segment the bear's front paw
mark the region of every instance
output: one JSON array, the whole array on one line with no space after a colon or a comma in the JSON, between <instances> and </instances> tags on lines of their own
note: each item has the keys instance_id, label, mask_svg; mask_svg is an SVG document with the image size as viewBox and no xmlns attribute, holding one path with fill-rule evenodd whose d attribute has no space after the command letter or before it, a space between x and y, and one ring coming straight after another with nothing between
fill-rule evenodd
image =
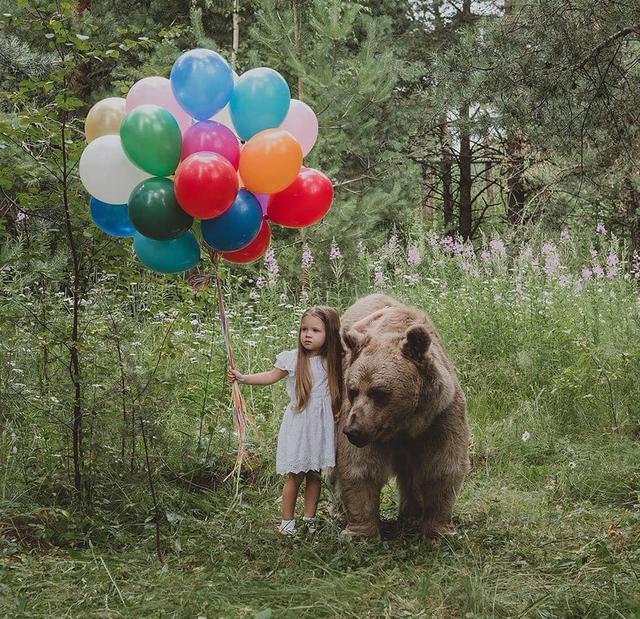
<instances>
[{"instance_id":1,"label":"bear's front paw","mask_svg":"<svg viewBox=\"0 0 640 619\"><path fill-rule=\"evenodd\" d=\"M357 528L351 528L348 526L342 530L340 534L343 539L370 538L380 538L380 533L377 527Z\"/></svg>"}]
</instances>

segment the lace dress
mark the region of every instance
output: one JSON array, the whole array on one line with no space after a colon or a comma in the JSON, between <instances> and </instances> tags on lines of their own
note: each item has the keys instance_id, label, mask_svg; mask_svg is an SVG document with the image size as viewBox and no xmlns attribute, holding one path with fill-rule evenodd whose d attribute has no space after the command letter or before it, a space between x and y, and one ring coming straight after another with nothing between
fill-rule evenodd
<instances>
[{"instance_id":1,"label":"lace dress","mask_svg":"<svg viewBox=\"0 0 640 619\"><path fill-rule=\"evenodd\" d=\"M295 400L295 373L297 350L280 352L276 357L274 366L288 372L285 382L290 401L285 410L278 437L276 460L276 471L282 474L304 472L312 470L319 470L335 466L335 430L325 362L321 356L309 356L309 362L312 385L310 397L305 408L299 412L294 410Z\"/></svg>"}]
</instances>

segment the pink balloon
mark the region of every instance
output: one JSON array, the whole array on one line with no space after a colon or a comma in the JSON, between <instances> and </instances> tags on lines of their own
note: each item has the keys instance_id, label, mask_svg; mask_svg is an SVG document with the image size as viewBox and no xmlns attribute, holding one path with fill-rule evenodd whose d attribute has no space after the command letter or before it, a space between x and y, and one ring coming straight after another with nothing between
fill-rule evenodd
<instances>
[{"instance_id":1,"label":"pink balloon","mask_svg":"<svg viewBox=\"0 0 640 619\"><path fill-rule=\"evenodd\" d=\"M204 120L196 123L187 129L183 135L181 160L194 153L204 151L217 153L229 161L237 171L240 157L240 144L237 138L233 132L222 124L209 120Z\"/></svg>"},{"instance_id":2,"label":"pink balloon","mask_svg":"<svg viewBox=\"0 0 640 619\"><path fill-rule=\"evenodd\" d=\"M305 103L296 99L291 99L288 113L283 122L281 123L280 128L289 131L296 139L299 143L305 156L311 151L317 139L318 133L318 121L316 116L312 109Z\"/></svg>"},{"instance_id":3,"label":"pink balloon","mask_svg":"<svg viewBox=\"0 0 640 619\"><path fill-rule=\"evenodd\" d=\"M170 82L167 78L156 76L142 78L132 86L126 98L126 111L127 113L139 106L145 104L154 104L162 107L168 110L174 116L183 134L193 123L193 120L186 111L183 110L174 97Z\"/></svg>"},{"instance_id":4,"label":"pink balloon","mask_svg":"<svg viewBox=\"0 0 640 619\"><path fill-rule=\"evenodd\" d=\"M270 197L270 194L266 194L254 193L254 197L258 200L259 204L261 205L263 217L266 215L267 211L268 202Z\"/></svg>"}]
</instances>

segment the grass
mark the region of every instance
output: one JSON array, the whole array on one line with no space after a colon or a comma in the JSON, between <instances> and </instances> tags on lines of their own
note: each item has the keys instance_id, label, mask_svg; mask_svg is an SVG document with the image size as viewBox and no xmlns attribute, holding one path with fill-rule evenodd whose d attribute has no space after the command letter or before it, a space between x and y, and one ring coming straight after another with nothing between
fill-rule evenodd
<instances>
[{"instance_id":1,"label":"grass","mask_svg":"<svg viewBox=\"0 0 640 619\"><path fill-rule=\"evenodd\" d=\"M480 617L640 617L640 308L636 282L622 272L582 280L577 246L559 243L547 268L538 249L509 261L498 247L485 259L449 250L427 238L421 266L407 266L395 246L375 255L386 291L430 312L456 365L468 399L473 438L472 469L454 510L458 534L433 546L413 537L392 537L379 541L342 540L339 524L331 520L326 490L320 508L320 527L316 536L282 539L276 532L280 480L273 471L275 436L286 397L281 386L243 390L260 430L253 447L257 465L236 498L232 484L221 482L234 458L235 441L229 416L224 354L207 292L196 296L181 283L147 276L136 286L139 301L99 280L85 307L82 347L86 477L92 482L90 506L75 501L69 486L69 435L63 424L71 409L64 345L53 344L16 309L1 322L3 340L0 380L4 410L0 443L0 616L15 617ZM301 301L281 279L258 289L227 276L226 287L237 362L246 372L267 369L278 351L291 347L302 305L327 301L343 309L354 295L369 291L373 258L364 254L347 263L357 274L356 291L349 292L341 271L333 264L336 282L323 282L319 273L309 273L308 299ZM145 420L162 516L163 563L155 557L154 515L147 485L139 426L131 436L132 409L137 421ZM66 329L66 313L45 293L51 328ZM382 517L395 517L396 493L391 484L383 490ZM616 242L596 256L587 252L588 265L604 264ZM122 374L114 356L117 338L122 348ZM127 409L121 410L123 379Z\"/></svg>"},{"instance_id":2,"label":"grass","mask_svg":"<svg viewBox=\"0 0 640 619\"><path fill-rule=\"evenodd\" d=\"M640 475L640 449L636 443L611 434L584 443L559 439L555 450L534 435L524 444L503 439L474 452L474 467L456 506L457 535L432 546L412 536L381 541L349 541L341 539L339 526L329 517L326 493L320 508L321 527L315 536L284 540L276 533L278 482L269 474L258 476L252 488L244 487L237 500L228 486L213 492L191 492L164 481L161 490L176 510L163 530L164 564L154 556L152 526L134 522L118 544L89 542L92 537L100 539L99 530L87 532L84 547L74 547L82 537L77 530L53 540L46 536L33 545L5 542L0 566L0 611L4 616L145 617L401 617L632 617L640 613L640 508L638 494ZM389 484L383 493L383 517L394 517L396 489ZM81 515L68 514L69 527ZM53 531L53 516L43 527ZM30 528L22 522L22 535Z\"/></svg>"}]
</instances>

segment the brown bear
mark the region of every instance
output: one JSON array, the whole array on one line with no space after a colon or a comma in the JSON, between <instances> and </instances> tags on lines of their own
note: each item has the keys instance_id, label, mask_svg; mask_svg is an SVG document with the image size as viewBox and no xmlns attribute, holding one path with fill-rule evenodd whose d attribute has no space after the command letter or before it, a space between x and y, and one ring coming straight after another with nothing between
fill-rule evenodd
<instances>
[{"instance_id":1,"label":"brown bear","mask_svg":"<svg viewBox=\"0 0 640 619\"><path fill-rule=\"evenodd\" d=\"M429 318L420 310L407 307L389 296L373 294L359 300L346 310L341 320L341 333L345 347L345 399L337 420L336 466L330 476L335 496L346 520L345 534L373 537L380 535L379 505L381 489L392 475L396 477L399 493L399 524L404 528L417 528L426 539L435 539L452 530L451 518L453 503L469 468L469 431L466 414L466 401L453 367Z\"/></svg>"}]
</instances>

